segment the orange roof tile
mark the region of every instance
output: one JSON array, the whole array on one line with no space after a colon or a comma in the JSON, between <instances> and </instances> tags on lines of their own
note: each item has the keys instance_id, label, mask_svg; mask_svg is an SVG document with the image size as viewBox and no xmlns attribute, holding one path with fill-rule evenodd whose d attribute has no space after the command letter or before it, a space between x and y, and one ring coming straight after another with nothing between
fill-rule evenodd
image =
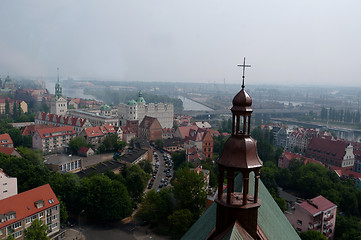
<instances>
[{"instance_id":1,"label":"orange roof tile","mask_svg":"<svg viewBox=\"0 0 361 240\"><path fill-rule=\"evenodd\" d=\"M76 135L76 133L73 127L71 126L63 126L61 127L55 127L51 128L37 129L37 131L41 138L48 138L56 136L71 135Z\"/></svg>"},{"instance_id":2,"label":"orange roof tile","mask_svg":"<svg viewBox=\"0 0 361 240\"><path fill-rule=\"evenodd\" d=\"M0 146L0 153L3 153L7 155L10 155L17 149L8 147Z\"/></svg>"},{"instance_id":3,"label":"orange roof tile","mask_svg":"<svg viewBox=\"0 0 361 240\"><path fill-rule=\"evenodd\" d=\"M0 134L0 145L9 144L13 144L13 142L9 134L7 133L3 134ZM3 141L8 141L6 142L1 142Z\"/></svg>"},{"instance_id":4,"label":"orange roof tile","mask_svg":"<svg viewBox=\"0 0 361 240\"><path fill-rule=\"evenodd\" d=\"M10 220L0 223L0 228L8 225L18 221L22 219L37 213L55 205L60 204L56 196L52 190L49 184L44 185L13 196L7 198L0 201L0 214L4 215L6 213L13 211L16 213L16 217ZM44 201L44 206L40 208L37 208L34 203L39 200Z\"/></svg>"}]
</instances>

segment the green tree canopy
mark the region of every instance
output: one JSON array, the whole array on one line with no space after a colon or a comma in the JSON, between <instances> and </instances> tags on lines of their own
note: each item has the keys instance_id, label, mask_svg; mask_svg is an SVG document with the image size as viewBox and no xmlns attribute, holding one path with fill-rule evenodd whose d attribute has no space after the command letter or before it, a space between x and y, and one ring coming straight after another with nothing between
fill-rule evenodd
<instances>
[{"instance_id":1,"label":"green tree canopy","mask_svg":"<svg viewBox=\"0 0 361 240\"><path fill-rule=\"evenodd\" d=\"M327 239L322 233L318 231L310 230L311 231L301 232L300 235L301 239L304 240L327 240Z\"/></svg>"},{"instance_id":2,"label":"green tree canopy","mask_svg":"<svg viewBox=\"0 0 361 240\"><path fill-rule=\"evenodd\" d=\"M81 147L85 147L89 145L88 144L85 139L84 137L79 136L74 138L69 141L69 146L74 153L77 153L78 151Z\"/></svg>"},{"instance_id":3,"label":"green tree canopy","mask_svg":"<svg viewBox=\"0 0 361 240\"><path fill-rule=\"evenodd\" d=\"M112 180L108 177L104 175L96 175L91 177L82 179L81 182L80 194L81 196L80 204L83 209L86 216L97 221L105 222L108 221L115 221L123 219L125 217L130 215L132 211L132 204L126 188L123 184L116 180Z\"/></svg>"},{"instance_id":4,"label":"green tree canopy","mask_svg":"<svg viewBox=\"0 0 361 240\"><path fill-rule=\"evenodd\" d=\"M150 179L150 175L144 172L139 165L132 165L132 166L125 169L125 179L127 188L130 195L135 201L140 202L141 198L143 195L144 189L146 188L148 180Z\"/></svg>"},{"instance_id":5,"label":"green tree canopy","mask_svg":"<svg viewBox=\"0 0 361 240\"><path fill-rule=\"evenodd\" d=\"M35 219L32 223L30 227L29 227L25 230L24 239L27 240L47 240L50 238L48 237L47 236L47 230L48 228L41 220Z\"/></svg>"},{"instance_id":6,"label":"green tree canopy","mask_svg":"<svg viewBox=\"0 0 361 240\"><path fill-rule=\"evenodd\" d=\"M192 213L191 213L189 209L182 209L180 210L174 211L169 217L168 215L168 220L171 226L171 231L174 238L180 238L189 228L193 223L194 222Z\"/></svg>"},{"instance_id":7,"label":"green tree canopy","mask_svg":"<svg viewBox=\"0 0 361 240\"><path fill-rule=\"evenodd\" d=\"M181 169L177 170L175 175L176 179L173 184L174 186L174 193L179 205L178 209L188 209L192 212L195 219L199 217L205 206L206 196L206 192L204 188L205 184L203 178L203 173L198 174L190 170L190 169L186 167Z\"/></svg>"}]
</instances>

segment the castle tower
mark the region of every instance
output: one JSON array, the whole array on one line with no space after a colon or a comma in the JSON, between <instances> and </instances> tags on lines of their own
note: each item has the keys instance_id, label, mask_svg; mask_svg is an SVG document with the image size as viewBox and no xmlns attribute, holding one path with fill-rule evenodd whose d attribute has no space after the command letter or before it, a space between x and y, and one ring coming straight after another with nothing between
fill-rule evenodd
<instances>
[{"instance_id":1,"label":"castle tower","mask_svg":"<svg viewBox=\"0 0 361 240\"><path fill-rule=\"evenodd\" d=\"M59 78L59 67L57 70L57 82L55 85L55 97L53 100L52 98L50 112L54 114L61 115L65 115L67 111L67 100L62 95L62 87Z\"/></svg>"},{"instance_id":2,"label":"castle tower","mask_svg":"<svg viewBox=\"0 0 361 240\"><path fill-rule=\"evenodd\" d=\"M216 227L209 239L214 239L220 236L228 229L236 224L240 225L252 238L257 239L257 223L258 209L260 206L260 201L258 198L258 187L260 174L260 170L263 164L257 153L256 141L250 135L250 126L252 110L252 99L247 93L244 88L244 73L243 78L242 88L238 94L233 98L233 105L231 109L232 113L232 134L225 144L223 152L217 162L219 168L218 185L218 198L215 200L217 204L217 208ZM235 173L241 173L243 177L242 180L243 192L235 192L234 187ZM249 192L249 178L251 172L254 172L255 184L253 191ZM227 192L223 194L224 175L227 179ZM248 67L244 63L243 67Z\"/></svg>"}]
</instances>

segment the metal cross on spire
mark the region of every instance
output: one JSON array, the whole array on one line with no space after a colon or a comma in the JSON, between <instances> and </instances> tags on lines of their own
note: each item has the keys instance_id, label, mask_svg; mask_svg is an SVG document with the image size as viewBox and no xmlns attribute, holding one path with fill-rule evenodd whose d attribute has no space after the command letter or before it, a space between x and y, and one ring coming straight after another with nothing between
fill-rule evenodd
<instances>
[{"instance_id":1,"label":"metal cross on spire","mask_svg":"<svg viewBox=\"0 0 361 240\"><path fill-rule=\"evenodd\" d=\"M245 72L245 68L247 67L251 67L251 65L246 65L245 62L245 58L244 56L243 66L242 64L236 65L239 67L243 67L242 83L242 89L244 89L245 85L244 86Z\"/></svg>"}]
</instances>

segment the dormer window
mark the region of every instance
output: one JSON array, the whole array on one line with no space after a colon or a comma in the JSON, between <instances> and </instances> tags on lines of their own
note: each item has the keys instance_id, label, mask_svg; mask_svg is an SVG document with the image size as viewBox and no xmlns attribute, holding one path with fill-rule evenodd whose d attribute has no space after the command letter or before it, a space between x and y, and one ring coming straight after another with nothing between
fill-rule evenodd
<instances>
[{"instance_id":1,"label":"dormer window","mask_svg":"<svg viewBox=\"0 0 361 240\"><path fill-rule=\"evenodd\" d=\"M10 220L16 218L16 212L15 211L11 211L6 213L5 214L6 220Z\"/></svg>"},{"instance_id":2,"label":"dormer window","mask_svg":"<svg viewBox=\"0 0 361 240\"><path fill-rule=\"evenodd\" d=\"M35 202L34 203L35 207L39 209L40 208L44 206L44 201L43 200L39 200Z\"/></svg>"}]
</instances>

